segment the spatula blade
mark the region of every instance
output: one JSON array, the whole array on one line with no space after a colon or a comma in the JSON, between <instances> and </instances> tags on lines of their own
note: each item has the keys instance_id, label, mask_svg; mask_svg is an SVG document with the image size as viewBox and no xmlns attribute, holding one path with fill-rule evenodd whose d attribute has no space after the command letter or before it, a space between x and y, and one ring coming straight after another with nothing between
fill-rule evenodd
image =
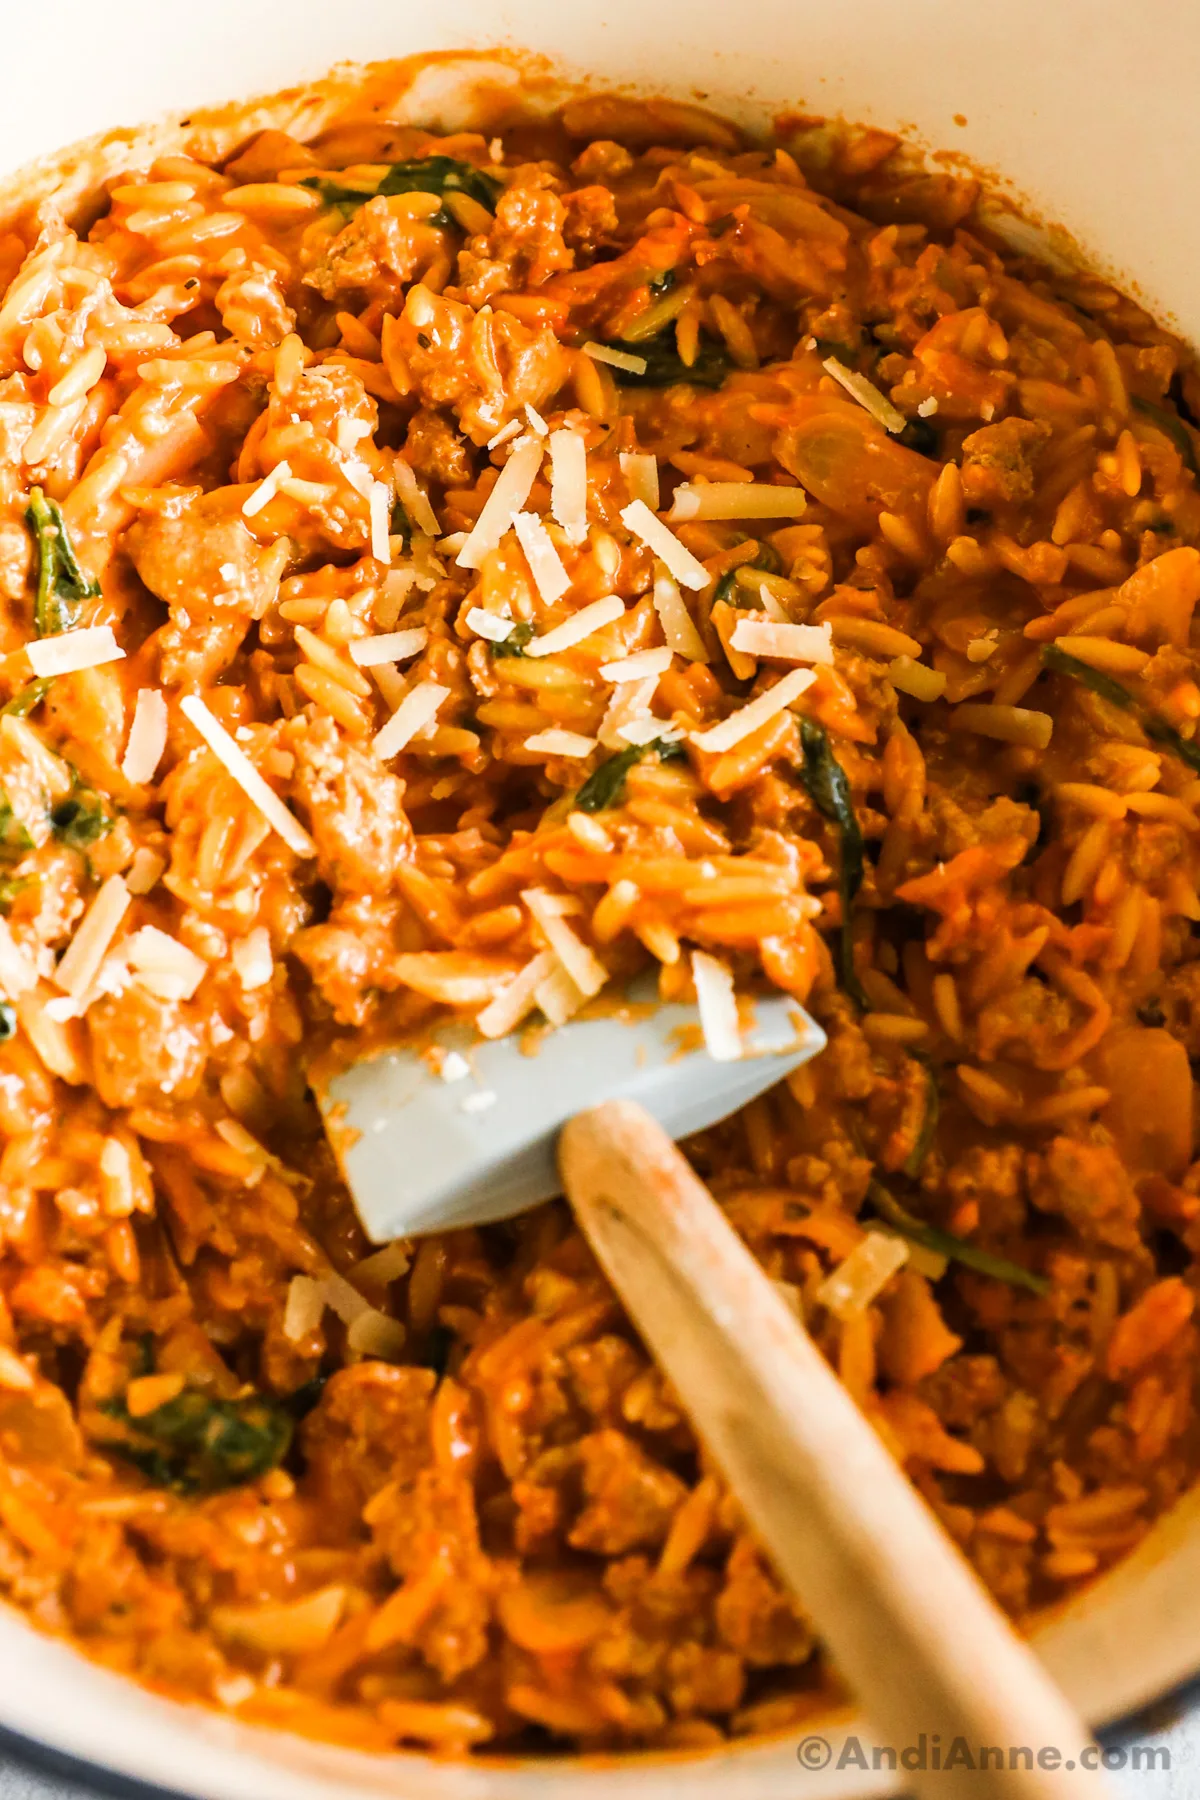
<instances>
[{"instance_id":1,"label":"spatula blade","mask_svg":"<svg viewBox=\"0 0 1200 1800\"><path fill-rule=\"evenodd\" d=\"M734 1062L715 1062L703 1048L680 1048L701 1042L695 1005L648 1003L636 1004L636 987L626 1015L575 1019L546 1037L534 1055L524 1054L516 1038L482 1042L469 1027L451 1022L433 1031L424 1052L400 1048L357 1064L333 1080L320 1100L327 1127L368 1238L376 1242L509 1218L562 1191L555 1161L556 1136L566 1120L581 1110L615 1098L636 1099L677 1139L729 1114L821 1051L826 1035L792 998L780 995L758 1000L746 1044L751 1053ZM434 1071L438 1053L458 1052L470 1069L461 1079L447 1081Z\"/></svg>"}]
</instances>

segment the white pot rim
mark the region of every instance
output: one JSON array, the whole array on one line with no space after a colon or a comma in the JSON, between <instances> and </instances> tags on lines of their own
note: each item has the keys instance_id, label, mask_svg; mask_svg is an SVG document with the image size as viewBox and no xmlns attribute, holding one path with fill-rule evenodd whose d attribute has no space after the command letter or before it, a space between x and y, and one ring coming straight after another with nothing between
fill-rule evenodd
<instances>
[{"instance_id":1,"label":"white pot rim","mask_svg":"<svg viewBox=\"0 0 1200 1800\"><path fill-rule=\"evenodd\" d=\"M807 1730L826 1734L818 1717L787 1742L755 1742L690 1757L651 1756L450 1764L407 1753L379 1758L244 1725L229 1717L162 1699L84 1660L65 1644L38 1634L16 1614L0 1610L0 1726L46 1759L71 1759L83 1775L195 1800L338 1800L392 1794L422 1800L662 1800L679 1792L681 1770L696 1800L862 1800L895 1787L889 1779L836 1770L838 1734L855 1728L844 1720L828 1722L832 1766L821 1773L798 1767L794 1744ZM1181 1687L1200 1670L1200 1495L1194 1493L1158 1524L1135 1554L1036 1634L1035 1643L1071 1700L1095 1726L1106 1725ZM1066 61L1078 51L1103 103L1112 102L1109 129L1132 131L1138 116L1123 81L1134 32L1159 44L1160 123L1180 152L1200 158L1200 118L1190 80L1200 45L1200 14L1188 25L1176 0L1145 0L1126 28L1122 9L1104 2L1112 43L1087 37L1082 6L1013 0L1007 9L962 8L960 0L921 0L921 7L882 9L875 0L843 0L837 22L822 26L813 51L832 70L852 55L850 33L872 17L886 36L902 12L918 39L943 31L957 97L990 40L984 22L1004 12L1004 29L1024 45L1016 14ZM1137 182L1120 184L1116 163L1101 174L1114 184L1092 228L1087 197L1108 138L1063 145L1052 169L1054 133L1036 107L1024 119L1006 96L993 107L996 141L1017 144L1029 174L1018 184L1036 193L1035 168L1061 184L1064 217L1109 264L1143 270L1149 300L1200 329L1200 270L1178 246L1191 240L1187 195L1164 194L1150 234L1136 208ZM482 0L443 0L437 17L410 28L459 45L507 32L521 42L521 19L532 20L526 39L581 66L604 69L604 19L584 19L576 51L561 0L502 0L485 28ZM891 125L913 118L930 143L949 135L929 96L941 79L938 68L878 77L858 65L830 83L827 109ZM169 56L159 0L44 0L23 11L16 30L80 25L76 64L90 54L94 13L117 12L151 32L155 56ZM643 81L666 88L670 31L684 15L681 0L669 0L640 54ZM214 29L256 33L261 67L266 36L262 0L209 0ZM710 85L715 105L770 90L762 54L755 79L742 50ZM342 0L348 34L386 48L391 0ZM799 48L796 0L760 0L759 29ZM314 5L295 0L304 42L301 77L328 62ZM177 50L170 99L190 105L225 68L207 39L208 71L196 89ZM991 82L1018 76L1018 54L995 41L1001 76L977 70L977 112L986 116ZM696 75L718 68L719 12L710 7L713 28L690 64ZM636 83L637 56L620 52L616 79ZM605 0L628 23L639 15L636 0ZM80 93L91 94L90 69L76 68ZM983 126L973 143L984 158L990 141ZM1076 99L1077 128L1085 130L1086 108ZM157 110L150 100L128 116L143 117ZM17 159L7 155L0 120L0 165ZM288 106L304 105L303 80ZM12 183L0 183L2 212Z\"/></svg>"}]
</instances>

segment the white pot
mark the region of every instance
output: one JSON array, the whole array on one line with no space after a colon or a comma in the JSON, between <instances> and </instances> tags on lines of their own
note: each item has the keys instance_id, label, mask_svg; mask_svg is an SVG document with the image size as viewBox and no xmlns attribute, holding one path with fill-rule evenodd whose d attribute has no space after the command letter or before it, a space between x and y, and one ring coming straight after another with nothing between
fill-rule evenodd
<instances>
[{"instance_id":1,"label":"white pot","mask_svg":"<svg viewBox=\"0 0 1200 1800\"><path fill-rule=\"evenodd\" d=\"M8 0L0 65L0 175L85 137L312 80L334 64L457 48L531 50L574 75L696 99L752 122L782 109L836 114L893 128L1002 175L1035 215L1063 226L1090 261L1117 275L1164 319L1200 337L1200 269L1189 173L1200 167L1200 10L1169 0L1006 0L1004 7L975 0L761 0L741 9L706 0L611 0L590 9L553 0L447 0L418 8L384 0L212 0L189 12L162 0ZM0 1725L73 1756L202 1800L341 1800L382 1793L427 1800L664 1800L685 1790L699 1800L828 1800L888 1791L888 1777L836 1768L847 1719L813 1727L831 1740L831 1766L820 1772L798 1766L795 1740L730 1748L716 1755L446 1765L412 1754L373 1758L243 1726L198 1708L165 1702L96 1668L9 1613L0 1613ZM1200 1494L1181 1505L1126 1563L1038 1633L1038 1646L1073 1701L1097 1725L1126 1713L1200 1671ZM457 83L443 70L424 93L439 112Z\"/></svg>"}]
</instances>

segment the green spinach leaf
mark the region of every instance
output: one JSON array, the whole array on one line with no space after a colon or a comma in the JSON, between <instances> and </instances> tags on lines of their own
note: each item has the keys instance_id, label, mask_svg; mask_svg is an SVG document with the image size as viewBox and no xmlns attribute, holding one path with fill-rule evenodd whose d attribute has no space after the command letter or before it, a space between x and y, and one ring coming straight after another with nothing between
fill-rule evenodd
<instances>
[{"instance_id":1,"label":"green spinach leaf","mask_svg":"<svg viewBox=\"0 0 1200 1800\"><path fill-rule=\"evenodd\" d=\"M7 915L16 899L35 884L36 877L30 876L8 876L0 877L0 915Z\"/></svg>"},{"instance_id":2,"label":"green spinach leaf","mask_svg":"<svg viewBox=\"0 0 1200 1800\"><path fill-rule=\"evenodd\" d=\"M185 1493L214 1492L250 1481L280 1464L291 1443L294 1420L285 1406L255 1394L238 1400L219 1400L197 1389L187 1389L146 1415L131 1417L123 1397L106 1402L101 1410L125 1429L120 1437L104 1441L103 1448L133 1463L151 1482Z\"/></svg>"},{"instance_id":3,"label":"green spinach leaf","mask_svg":"<svg viewBox=\"0 0 1200 1800\"><path fill-rule=\"evenodd\" d=\"M89 848L112 829L115 820L107 811L100 795L88 788L79 785L75 791L52 809L50 816L52 828L59 839L72 848L83 850Z\"/></svg>"},{"instance_id":4,"label":"green spinach leaf","mask_svg":"<svg viewBox=\"0 0 1200 1800\"><path fill-rule=\"evenodd\" d=\"M840 949L840 971L843 988L862 1010L870 1006L854 967L852 918L853 904L862 885L864 869L864 841L854 808L849 780L831 748L824 728L814 720L801 718L800 727L804 763L801 777L812 800L823 816L840 829L840 851L838 884L842 910Z\"/></svg>"},{"instance_id":5,"label":"green spinach leaf","mask_svg":"<svg viewBox=\"0 0 1200 1800\"><path fill-rule=\"evenodd\" d=\"M317 177L306 180L303 184L316 189L328 205L337 207L349 215L368 200L380 196L388 197L411 192L423 192L442 197L449 193L462 193L493 213L503 184L473 165L441 155L393 163L374 191L370 193L347 187L327 178ZM443 207L428 222L444 227L456 224L453 216Z\"/></svg>"},{"instance_id":6,"label":"green spinach leaf","mask_svg":"<svg viewBox=\"0 0 1200 1800\"><path fill-rule=\"evenodd\" d=\"M632 745L607 759L597 767L578 790L572 807L586 813L596 813L620 803L626 778L630 770L648 754L656 752L661 761L680 760L685 753L681 742L655 739L644 745Z\"/></svg>"},{"instance_id":7,"label":"green spinach leaf","mask_svg":"<svg viewBox=\"0 0 1200 1800\"><path fill-rule=\"evenodd\" d=\"M1043 1296L1051 1290L1049 1280L1007 1259L993 1254L951 1233L923 1222L910 1213L875 1179L868 1186L868 1198L878 1215L904 1237L975 1272Z\"/></svg>"},{"instance_id":8,"label":"green spinach leaf","mask_svg":"<svg viewBox=\"0 0 1200 1800\"><path fill-rule=\"evenodd\" d=\"M533 623L527 621L523 621L516 624L506 638L491 645L492 659L524 656L528 645L535 635Z\"/></svg>"},{"instance_id":9,"label":"green spinach leaf","mask_svg":"<svg viewBox=\"0 0 1200 1800\"><path fill-rule=\"evenodd\" d=\"M26 827L16 816L6 796L0 790L0 859L11 860L18 858L34 848L34 840Z\"/></svg>"},{"instance_id":10,"label":"green spinach leaf","mask_svg":"<svg viewBox=\"0 0 1200 1800\"><path fill-rule=\"evenodd\" d=\"M26 716L38 706L53 684L54 677L38 678L27 684L0 708L0 714L22 717Z\"/></svg>"},{"instance_id":11,"label":"green spinach leaf","mask_svg":"<svg viewBox=\"0 0 1200 1800\"><path fill-rule=\"evenodd\" d=\"M1193 770L1200 772L1200 744L1185 738L1166 721L1142 706L1137 697L1112 677L1064 651L1054 644L1044 646L1041 654L1044 666L1050 670L1074 680L1111 704L1136 714L1148 738L1161 744Z\"/></svg>"},{"instance_id":12,"label":"green spinach leaf","mask_svg":"<svg viewBox=\"0 0 1200 1800\"><path fill-rule=\"evenodd\" d=\"M1200 464L1197 459L1195 440L1180 416L1169 408L1132 393L1130 399L1133 409L1144 416L1171 441L1178 451L1185 465L1193 475L1200 477Z\"/></svg>"},{"instance_id":13,"label":"green spinach leaf","mask_svg":"<svg viewBox=\"0 0 1200 1800\"><path fill-rule=\"evenodd\" d=\"M920 1129L912 1150L902 1165L903 1173L913 1179L918 1177L934 1141L940 1110L940 1092L936 1073L931 1064L922 1057L915 1055L914 1059L923 1068L926 1084L926 1095L925 1108Z\"/></svg>"},{"instance_id":14,"label":"green spinach leaf","mask_svg":"<svg viewBox=\"0 0 1200 1800\"><path fill-rule=\"evenodd\" d=\"M77 559L60 507L45 496L41 488L34 487L24 516L35 540L38 564L37 588L35 604L35 629L39 637L61 632L76 622L82 601L100 596L99 585L87 577Z\"/></svg>"},{"instance_id":15,"label":"green spinach leaf","mask_svg":"<svg viewBox=\"0 0 1200 1800\"><path fill-rule=\"evenodd\" d=\"M764 540L746 540L757 543L757 553L750 562L738 564L720 577L713 591L712 605L722 600L735 607L752 606L751 598L737 578L739 569L746 568L772 574L782 574L782 559L772 545Z\"/></svg>"},{"instance_id":16,"label":"green spinach leaf","mask_svg":"<svg viewBox=\"0 0 1200 1800\"><path fill-rule=\"evenodd\" d=\"M707 339L701 340L695 360L691 365L684 363L678 352L674 323L655 336L644 340L629 342L614 340L611 347L644 359L646 369L640 373L614 369L617 381L624 386L654 388L684 382L712 389L720 388L734 366L725 348Z\"/></svg>"}]
</instances>

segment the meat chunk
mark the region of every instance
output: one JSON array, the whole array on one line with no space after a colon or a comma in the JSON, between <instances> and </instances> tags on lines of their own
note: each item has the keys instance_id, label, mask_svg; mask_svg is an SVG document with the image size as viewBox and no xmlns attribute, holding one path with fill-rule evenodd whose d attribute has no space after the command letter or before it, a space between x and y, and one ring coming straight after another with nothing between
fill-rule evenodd
<instances>
[{"instance_id":1,"label":"meat chunk","mask_svg":"<svg viewBox=\"0 0 1200 1800\"><path fill-rule=\"evenodd\" d=\"M1051 434L1051 427L1043 422L1011 417L971 433L963 442L962 470L964 493L969 504L985 507L1001 503L1030 501L1034 492L1034 467L1038 455Z\"/></svg>"},{"instance_id":2,"label":"meat chunk","mask_svg":"<svg viewBox=\"0 0 1200 1800\"><path fill-rule=\"evenodd\" d=\"M364 1505L391 1480L412 1481L430 1459L430 1403L437 1380L432 1370L368 1362L338 1370L328 1381L320 1401L303 1425L302 1442L307 1468L307 1482L325 1515L337 1518L339 1530L352 1530L359 1524Z\"/></svg>"},{"instance_id":3,"label":"meat chunk","mask_svg":"<svg viewBox=\"0 0 1200 1800\"><path fill-rule=\"evenodd\" d=\"M241 516L241 495L225 488L177 501L156 516L138 521L125 539L136 570L147 587L169 606L171 617L158 638L162 676L167 683L193 686L211 683L234 660L252 621L264 612L275 590L279 567L275 551L260 548Z\"/></svg>"},{"instance_id":4,"label":"meat chunk","mask_svg":"<svg viewBox=\"0 0 1200 1800\"><path fill-rule=\"evenodd\" d=\"M298 931L289 948L309 970L311 977L339 1023L360 1026L366 1022L378 993L392 991L399 983L395 970L396 950L393 926L398 907L370 896L351 897L335 906L326 922Z\"/></svg>"},{"instance_id":5,"label":"meat chunk","mask_svg":"<svg viewBox=\"0 0 1200 1800\"><path fill-rule=\"evenodd\" d=\"M472 238L459 259L459 292L475 306L483 306L495 294L541 285L552 275L572 268L575 254L565 243L563 233L568 214L562 200L549 189L534 184L547 178L534 170L525 172L529 180L518 179L499 199L493 231Z\"/></svg>"},{"instance_id":6,"label":"meat chunk","mask_svg":"<svg viewBox=\"0 0 1200 1800\"><path fill-rule=\"evenodd\" d=\"M413 1645L447 1682L480 1663L486 1655L498 1574L480 1548L474 1491L470 1482L432 1467L422 1470L411 1483L398 1482L391 1504L379 1507L376 1528L379 1540L403 1585L385 1604L373 1627L378 1648L397 1641Z\"/></svg>"},{"instance_id":7,"label":"meat chunk","mask_svg":"<svg viewBox=\"0 0 1200 1800\"><path fill-rule=\"evenodd\" d=\"M95 1087L106 1107L117 1109L149 1104L167 1094L184 1100L196 1092L208 1057L201 1028L178 1002L161 1000L135 984L118 995L101 997L89 1008L86 1019Z\"/></svg>"},{"instance_id":8,"label":"meat chunk","mask_svg":"<svg viewBox=\"0 0 1200 1800\"><path fill-rule=\"evenodd\" d=\"M406 215L400 197L375 196L359 207L350 221L330 240L321 244L302 279L330 302L347 295L365 296L369 299L395 300L404 284L411 281L438 253L442 236L429 224Z\"/></svg>"},{"instance_id":9,"label":"meat chunk","mask_svg":"<svg viewBox=\"0 0 1200 1800\"><path fill-rule=\"evenodd\" d=\"M607 187L596 185L581 188L564 196L564 204L567 215L562 234L568 244L590 256L599 247L615 240L620 224L613 195Z\"/></svg>"},{"instance_id":10,"label":"meat chunk","mask_svg":"<svg viewBox=\"0 0 1200 1800\"><path fill-rule=\"evenodd\" d=\"M583 1471L583 1490L586 1502L568 1536L572 1546L606 1555L619 1555L635 1547L660 1544L665 1538L673 1516L687 1492L682 1480L646 1455L632 1439L615 1430L601 1430L582 1439L577 1448Z\"/></svg>"},{"instance_id":11,"label":"meat chunk","mask_svg":"<svg viewBox=\"0 0 1200 1800\"><path fill-rule=\"evenodd\" d=\"M1116 1152L1110 1145L1085 1143L1063 1136L1056 1137L1044 1155L1029 1157L1031 1199L1040 1210L1061 1216L1077 1231L1083 1243L1132 1249L1140 1243L1139 1224L1141 1209L1133 1183Z\"/></svg>"},{"instance_id":12,"label":"meat chunk","mask_svg":"<svg viewBox=\"0 0 1200 1800\"><path fill-rule=\"evenodd\" d=\"M396 866L411 853L413 836L403 804L404 783L361 748L343 739L331 718L323 717L298 721L286 738L296 757L295 791L308 820L317 848L319 874L336 893L384 893L391 887Z\"/></svg>"},{"instance_id":13,"label":"meat chunk","mask_svg":"<svg viewBox=\"0 0 1200 1800\"><path fill-rule=\"evenodd\" d=\"M442 412L422 407L414 415L409 425L405 446L405 456L417 473L436 480L445 486L469 486L475 479L470 450L456 431L452 422Z\"/></svg>"},{"instance_id":14,"label":"meat chunk","mask_svg":"<svg viewBox=\"0 0 1200 1800\"><path fill-rule=\"evenodd\" d=\"M801 1664L808 1660L816 1644L810 1625L794 1601L780 1587L753 1544L744 1539L736 1542L727 1566L725 1586L716 1603L716 1620L721 1639L751 1667Z\"/></svg>"},{"instance_id":15,"label":"meat chunk","mask_svg":"<svg viewBox=\"0 0 1200 1800\"><path fill-rule=\"evenodd\" d=\"M507 313L478 314L470 307L433 293L419 283L410 289L395 337L417 394L429 407L455 406L465 432L475 444L484 444L510 418L518 416L526 403L540 410L562 387L569 369L568 356L549 329L532 330Z\"/></svg>"}]
</instances>

